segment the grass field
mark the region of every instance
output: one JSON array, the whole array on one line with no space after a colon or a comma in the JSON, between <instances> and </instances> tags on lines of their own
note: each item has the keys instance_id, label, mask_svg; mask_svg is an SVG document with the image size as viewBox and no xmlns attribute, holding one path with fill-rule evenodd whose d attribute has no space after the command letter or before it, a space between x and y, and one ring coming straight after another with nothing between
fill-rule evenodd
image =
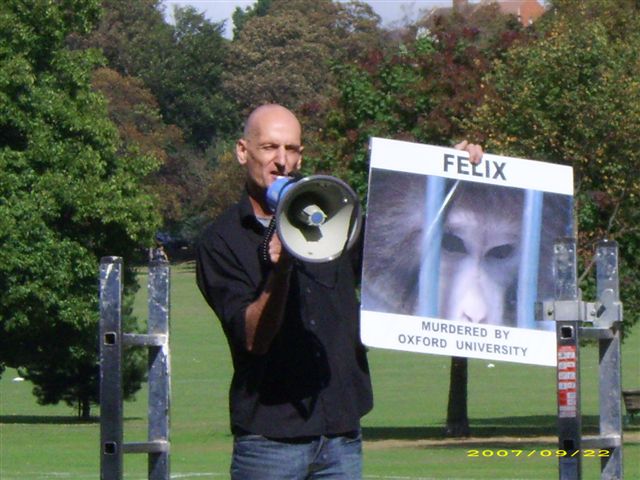
<instances>
[{"instance_id":1,"label":"grass field","mask_svg":"<svg viewBox=\"0 0 640 480\"><path fill-rule=\"evenodd\" d=\"M555 436L555 369L494 362L494 368L488 368L488 362L471 360L469 375L469 410L472 438L452 441L442 436L448 388L449 358L373 349L369 355L374 385L375 409L363 419L366 479L558 479ZM231 372L228 350L220 328L196 289L192 265L184 264L172 270L172 315L171 346L172 362L171 461L172 479L210 479L227 478L231 441L228 431L227 390ZM8 370L0 381L0 480L84 479L99 479L99 424L97 420L86 423L75 421L73 410L63 405L42 407L36 404L29 382L14 382L15 371ZM587 347L582 350L582 407L585 433L596 433L598 402L597 388L598 370L597 348ZM623 344L623 387L640 389L640 326ZM137 401L125 404L125 441L143 441L146 435L146 390L141 390ZM636 420L625 432L624 463L626 479L640 478L640 421ZM146 479L146 456L128 454L125 458L125 479ZM586 457L583 461L583 479L599 479L599 460ZM141 319L146 315L146 292L142 289L135 305ZM146 278L141 274L141 283L146 285Z\"/></svg>"}]
</instances>

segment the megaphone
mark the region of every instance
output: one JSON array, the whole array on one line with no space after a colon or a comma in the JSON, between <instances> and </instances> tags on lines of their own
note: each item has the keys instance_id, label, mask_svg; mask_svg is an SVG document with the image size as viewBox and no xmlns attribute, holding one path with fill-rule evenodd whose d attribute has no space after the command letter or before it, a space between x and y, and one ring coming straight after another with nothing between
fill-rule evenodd
<instances>
[{"instance_id":1,"label":"megaphone","mask_svg":"<svg viewBox=\"0 0 640 480\"><path fill-rule=\"evenodd\" d=\"M274 214L277 232L285 249L295 257L303 261L319 263L333 260L352 247L357 240L362 224L361 208L357 195L346 183L335 177L324 175L313 175L306 177L280 177L267 189L267 205Z\"/></svg>"}]
</instances>

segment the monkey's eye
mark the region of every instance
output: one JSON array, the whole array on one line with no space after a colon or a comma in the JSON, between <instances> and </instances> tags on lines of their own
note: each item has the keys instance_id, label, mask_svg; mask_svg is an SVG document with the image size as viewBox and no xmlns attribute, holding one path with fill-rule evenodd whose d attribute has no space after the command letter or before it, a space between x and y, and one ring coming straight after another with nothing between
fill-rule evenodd
<instances>
[{"instance_id":1,"label":"monkey's eye","mask_svg":"<svg viewBox=\"0 0 640 480\"><path fill-rule=\"evenodd\" d=\"M466 254L467 252L464 242L460 237L454 234L450 233L444 233L442 239L442 248L446 251L452 253L459 253Z\"/></svg>"},{"instance_id":2,"label":"monkey's eye","mask_svg":"<svg viewBox=\"0 0 640 480\"><path fill-rule=\"evenodd\" d=\"M505 244L493 248L489 250L485 255L490 258L502 260L510 257L514 254L515 248L512 244Z\"/></svg>"}]
</instances>

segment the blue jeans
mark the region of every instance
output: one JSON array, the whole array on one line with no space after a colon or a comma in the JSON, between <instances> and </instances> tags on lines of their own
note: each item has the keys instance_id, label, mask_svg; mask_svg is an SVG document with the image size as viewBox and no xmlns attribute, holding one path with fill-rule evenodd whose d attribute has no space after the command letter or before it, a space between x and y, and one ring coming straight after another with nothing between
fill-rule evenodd
<instances>
[{"instance_id":1,"label":"blue jeans","mask_svg":"<svg viewBox=\"0 0 640 480\"><path fill-rule=\"evenodd\" d=\"M360 480L362 476L362 439L359 431L354 435L330 437L321 436L302 440L278 440L251 434L235 436L231 468L231 480L306 480L319 479Z\"/></svg>"}]
</instances>

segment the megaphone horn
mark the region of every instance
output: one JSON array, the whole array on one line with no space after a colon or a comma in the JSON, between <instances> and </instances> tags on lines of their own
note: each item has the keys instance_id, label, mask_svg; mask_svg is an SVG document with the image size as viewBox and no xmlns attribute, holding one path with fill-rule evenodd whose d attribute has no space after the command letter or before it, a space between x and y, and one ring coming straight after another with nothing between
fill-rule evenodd
<instances>
[{"instance_id":1,"label":"megaphone horn","mask_svg":"<svg viewBox=\"0 0 640 480\"><path fill-rule=\"evenodd\" d=\"M346 183L335 177L323 175L315 175L307 177L299 178L280 177L267 190L267 205L275 212L276 228L283 245L294 257L310 262L326 262L334 259L353 246L357 239L362 225L361 210L357 195Z\"/></svg>"}]
</instances>

